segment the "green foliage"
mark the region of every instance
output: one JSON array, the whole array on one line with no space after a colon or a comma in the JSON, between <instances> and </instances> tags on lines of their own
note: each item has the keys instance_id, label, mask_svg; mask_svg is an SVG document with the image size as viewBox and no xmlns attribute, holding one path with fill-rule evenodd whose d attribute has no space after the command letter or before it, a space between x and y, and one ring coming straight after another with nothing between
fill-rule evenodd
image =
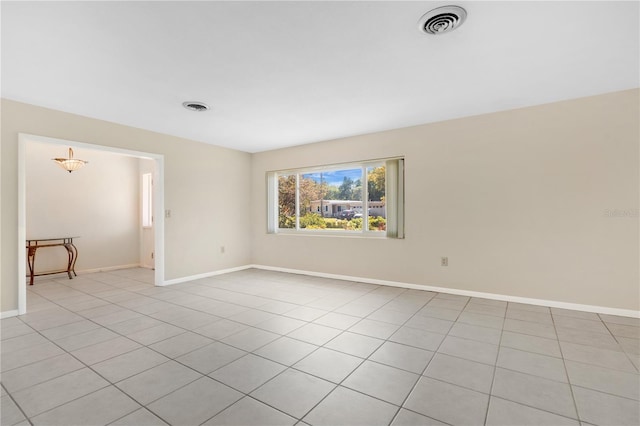
<instances>
[{"instance_id":1,"label":"green foliage","mask_svg":"<svg viewBox=\"0 0 640 426\"><path fill-rule=\"evenodd\" d=\"M384 200L385 194L385 166L380 166L382 167L377 167L370 170L367 175L368 193L368 197L369 201L379 201Z\"/></svg>"},{"instance_id":2,"label":"green foliage","mask_svg":"<svg viewBox=\"0 0 640 426\"><path fill-rule=\"evenodd\" d=\"M386 230L386 219L380 216L376 217L372 217L370 216L368 221L369 223L369 230L374 231L382 231Z\"/></svg>"},{"instance_id":3,"label":"green foliage","mask_svg":"<svg viewBox=\"0 0 640 426\"><path fill-rule=\"evenodd\" d=\"M352 230L362 230L363 224L363 219L361 218L353 218L352 220L348 221L349 223L347 228L345 229Z\"/></svg>"},{"instance_id":4,"label":"green foliage","mask_svg":"<svg viewBox=\"0 0 640 426\"><path fill-rule=\"evenodd\" d=\"M346 222L347 221L343 220L332 218L325 218L326 228L329 229L340 229L344 228L342 222Z\"/></svg>"},{"instance_id":5,"label":"green foliage","mask_svg":"<svg viewBox=\"0 0 640 426\"><path fill-rule=\"evenodd\" d=\"M332 200L334 200L339 199L340 193L339 189L335 186L331 186L324 183L327 189L325 199Z\"/></svg>"},{"instance_id":6,"label":"green foliage","mask_svg":"<svg viewBox=\"0 0 640 426\"><path fill-rule=\"evenodd\" d=\"M294 229L295 227L295 216L288 216L281 214L279 216L279 228L282 229Z\"/></svg>"},{"instance_id":7,"label":"green foliage","mask_svg":"<svg viewBox=\"0 0 640 426\"><path fill-rule=\"evenodd\" d=\"M320 215L315 213L306 213L304 216L300 217L300 228L313 229L326 229L326 222L324 218Z\"/></svg>"},{"instance_id":8,"label":"green foliage","mask_svg":"<svg viewBox=\"0 0 640 426\"><path fill-rule=\"evenodd\" d=\"M288 176L278 176L278 204L280 220L281 225L286 221L286 217L290 217L295 215L295 197L296 175L290 175Z\"/></svg>"},{"instance_id":9,"label":"green foliage","mask_svg":"<svg viewBox=\"0 0 640 426\"><path fill-rule=\"evenodd\" d=\"M343 182L339 187L338 199L345 200L349 200L352 195L353 191L354 181L350 178L346 176L343 178Z\"/></svg>"}]
</instances>

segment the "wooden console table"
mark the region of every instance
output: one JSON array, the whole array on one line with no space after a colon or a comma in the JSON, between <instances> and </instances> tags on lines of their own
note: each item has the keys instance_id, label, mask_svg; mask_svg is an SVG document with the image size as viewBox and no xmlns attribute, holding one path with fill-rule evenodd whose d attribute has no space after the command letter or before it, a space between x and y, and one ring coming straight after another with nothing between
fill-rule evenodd
<instances>
[{"instance_id":1,"label":"wooden console table","mask_svg":"<svg viewBox=\"0 0 640 426\"><path fill-rule=\"evenodd\" d=\"M72 271L74 276L77 276L75 269L75 265L78 253L77 249L73 243L73 238L80 238L76 236L76 237L49 238L47 239L27 239L26 241L27 257L30 281L29 285L33 285L35 276L56 274L66 272L68 275L69 279L72 279ZM49 247L59 247L60 245L66 249L68 256L68 261L66 269L59 270L40 273L35 273L35 256L38 248Z\"/></svg>"}]
</instances>

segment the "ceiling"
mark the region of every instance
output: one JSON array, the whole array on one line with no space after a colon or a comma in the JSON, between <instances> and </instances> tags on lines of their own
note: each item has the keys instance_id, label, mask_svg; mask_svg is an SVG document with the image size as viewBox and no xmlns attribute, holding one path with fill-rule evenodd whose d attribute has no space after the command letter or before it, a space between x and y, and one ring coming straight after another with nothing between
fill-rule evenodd
<instances>
[{"instance_id":1,"label":"ceiling","mask_svg":"<svg viewBox=\"0 0 640 426\"><path fill-rule=\"evenodd\" d=\"M412 1L186 2L1 2L2 97L249 152L269 150L278 148L639 87L640 60L639 2L590 1L548 2ZM451 33L433 36L419 32L417 22L426 11L449 3L464 7L468 14L465 24ZM182 108L183 101L203 101L212 107L208 112L192 112Z\"/></svg>"}]
</instances>

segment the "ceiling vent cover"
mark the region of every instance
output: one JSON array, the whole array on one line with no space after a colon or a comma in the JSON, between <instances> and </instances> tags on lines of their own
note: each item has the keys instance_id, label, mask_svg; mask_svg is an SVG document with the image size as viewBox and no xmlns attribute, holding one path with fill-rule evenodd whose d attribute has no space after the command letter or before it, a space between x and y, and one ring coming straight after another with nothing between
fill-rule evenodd
<instances>
[{"instance_id":1,"label":"ceiling vent cover","mask_svg":"<svg viewBox=\"0 0 640 426\"><path fill-rule=\"evenodd\" d=\"M423 15L419 22L419 29L428 34L437 35L449 32L460 26L465 20L467 16L466 10L458 6L444 6L432 10Z\"/></svg>"},{"instance_id":2,"label":"ceiling vent cover","mask_svg":"<svg viewBox=\"0 0 640 426\"><path fill-rule=\"evenodd\" d=\"M191 101L187 102L183 102L183 106L187 109L193 111L202 112L200 111L205 111L209 110L209 106L201 102L198 102Z\"/></svg>"}]
</instances>

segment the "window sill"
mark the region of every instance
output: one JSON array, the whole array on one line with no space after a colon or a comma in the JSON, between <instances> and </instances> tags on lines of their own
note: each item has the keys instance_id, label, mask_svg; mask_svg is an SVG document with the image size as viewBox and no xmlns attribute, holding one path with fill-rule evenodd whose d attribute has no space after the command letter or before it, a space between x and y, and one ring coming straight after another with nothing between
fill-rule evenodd
<instances>
[{"instance_id":1,"label":"window sill","mask_svg":"<svg viewBox=\"0 0 640 426\"><path fill-rule=\"evenodd\" d=\"M337 231L315 231L311 230L307 231L289 230L279 230L278 232L272 233L268 233L268 235L280 235L293 236L310 237L353 238L359 239L363 238L370 239L394 239L387 237L386 232L352 232L335 230Z\"/></svg>"}]
</instances>

